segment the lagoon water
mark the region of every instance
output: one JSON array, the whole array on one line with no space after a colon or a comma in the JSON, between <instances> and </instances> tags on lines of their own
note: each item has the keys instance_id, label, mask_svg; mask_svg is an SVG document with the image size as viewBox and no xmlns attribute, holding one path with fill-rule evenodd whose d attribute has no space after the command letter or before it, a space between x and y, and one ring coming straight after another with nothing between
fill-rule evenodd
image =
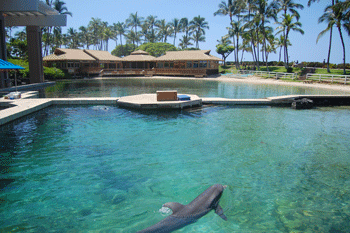
<instances>
[{"instance_id":1,"label":"lagoon water","mask_svg":"<svg viewBox=\"0 0 350 233\"><path fill-rule=\"evenodd\" d=\"M156 93L157 90L176 90L180 93L193 94L203 97L244 98L262 98L276 96L296 94L343 94L344 92L325 89L277 85L268 85L233 82L208 81L199 79L192 80L184 79L174 79L170 80L164 79L140 78L119 78L115 79L112 78L108 79L91 79L71 81L60 81L54 86L45 89L45 96L49 98L60 97L119 97L131 95L150 93Z\"/></svg>"},{"instance_id":2,"label":"lagoon water","mask_svg":"<svg viewBox=\"0 0 350 233\"><path fill-rule=\"evenodd\" d=\"M287 108L260 107L256 108L235 108L219 106L188 110L167 112L139 112L111 106L77 106L73 107L50 107L0 128L1 149L0 154L0 232L136 232L161 220L167 216L159 211L164 203L171 201L187 204L212 184L219 183L228 185L220 202L229 221L224 221L212 211L195 223L184 228L178 232L345 232L350 228L350 107L324 108L298 111ZM112 88L105 93L114 93ZM134 91L124 90L129 94Z\"/></svg>"}]
</instances>

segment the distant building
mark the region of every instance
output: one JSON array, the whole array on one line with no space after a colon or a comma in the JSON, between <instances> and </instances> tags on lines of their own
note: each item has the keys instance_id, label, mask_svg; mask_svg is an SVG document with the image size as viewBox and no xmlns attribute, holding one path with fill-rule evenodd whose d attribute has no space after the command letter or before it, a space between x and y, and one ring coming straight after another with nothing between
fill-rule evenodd
<instances>
[{"instance_id":1,"label":"distant building","mask_svg":"<svg viewBox=\"0 0 350 233\"><path fill-rule=\"evenodd\" d=\"M122 65L121 58L112 55L107 51L88 50L74 49L70 49L56 48L53 54L47 56L43 58L44 65L48 67L56 67L62 70L75 75L94 74L98 74L101 70L106 69L121 69Z\"/></svg>"},{"instance_id":2,"label":"distant building","mask_svg":"<svg viewBox=\"0 0 350 233\"><path fill-rule=\"evenodd\" d=\"M93 74L117 76L122 75L143 75L147 76L160 75L183 76L205 77L205 76L218 73L219 62L223 60L211 55L209 50L174 51L165 52L166 54L157 58L150 55L146 52L141 50L135 51L128 56L121 58L112 55L105 51L73 49L65 49L57 48L54 53L54 54L44 57L44 65L51 67L56 67L64 70L67 72L77 75Z\"/></svg>"}]
</instances>

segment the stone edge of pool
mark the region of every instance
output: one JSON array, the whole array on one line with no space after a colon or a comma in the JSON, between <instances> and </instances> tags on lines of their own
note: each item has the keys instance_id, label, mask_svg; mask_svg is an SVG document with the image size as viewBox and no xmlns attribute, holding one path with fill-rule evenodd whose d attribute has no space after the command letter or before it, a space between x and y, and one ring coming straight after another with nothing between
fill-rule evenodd
<instances>
[{"instance_id":1,"label":"stone edge of pool","mask_svg":"<svg viewBox=\"0 0 350 233\"><path fill-rule=\"evenodd\" d=\"M15 100L0 100L0 107L9 107L4 109L0 110L0 126L27 115L53 105L117 105L121 107L140 109L179 109L202 106L202 104L225 105L248 106L289 106L294 100L304 98L312 99L316 103L315 106L336 105L350 105L350 95L291 95L274 97L270 97L262 99L231 99L216 97L208 98L210 97L202 98L195 95L189 95L192 99L188 101L156 101L156 94L145 94L122 97L110 97L58 98L36 98L35 92L30 92L23 94L23 98Z\"/></svg>"}]
</instances>

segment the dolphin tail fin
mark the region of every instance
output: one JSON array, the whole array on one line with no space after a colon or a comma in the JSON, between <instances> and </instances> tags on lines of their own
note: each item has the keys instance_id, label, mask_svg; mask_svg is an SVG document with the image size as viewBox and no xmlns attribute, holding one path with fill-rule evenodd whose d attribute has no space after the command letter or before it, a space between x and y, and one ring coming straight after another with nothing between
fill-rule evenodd
<instances>
[{"instance_id":1,"label":"dolphin tail fin","mask_svg":"<svg viewBox=\"0 0 350 233\"><path fill-rule=\"evenodd\" d=\"M173 211L173 215L174 214L178 211L184 207L185 206L177 202L169 202L164 204L163 203L163 207L167 207L169 208Z\"/></svg>"},{"instance_id":2,"label":"dolphin tail fin","mask_svg":"<svg viewBox=\"0 0 350 233\"><path fill-rule=\"evenodd\" d=\"M222 208L219 204L215 210L215 213L219 215L223 220L227 221L227 218L224 214L224 213Z\"/></svg>"}]
</instances>

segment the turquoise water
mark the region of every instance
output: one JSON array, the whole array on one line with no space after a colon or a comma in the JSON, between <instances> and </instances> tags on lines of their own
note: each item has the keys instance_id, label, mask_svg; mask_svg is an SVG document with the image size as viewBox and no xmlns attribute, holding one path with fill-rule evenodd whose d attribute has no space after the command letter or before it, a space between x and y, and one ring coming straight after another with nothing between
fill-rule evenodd
<instances>
[{"instance_id":1,"label":"turquoise water","mask_svg":"<svg viewBox=\"0 0 350 233\"><path fill-rule=\"evenodd\" d=\"M116 78L118 79L82 80L57 82L56 86L52 87L46 88L45 95L50 98L55 97L118 97L138 94L151 93L156 93L157 90L176 90L180 93L191 94L195 94L202 97L244 98L261 98L285 95L298 94L349 94L349 92L343 92L324 89L276 85L248 84L250 83L230 82L208 81L199 79L195 80L181 79L174 79L170 81L166 79L138 78Z\"/></svg>"},{"instance_id":2,"label":"turquoise water","mask_svg":"<svg viewBox=\"0 0 350 233\"><path fill-rule=\"evenodd\" d=\"M299 111L286 108L241 108L211 107L200 110L186 110L179 112L147 112L141 113L111 106L88 106L84 107L51 107L0 128L1 142L0 163L1 167L0 216L0 232L134 232L156 223L166 216L158 211L164 203L171 201L187 204L212 184L219 183L228 185L220 201L228 220L224 221L212 211L196 223L183 228L178 232L348 232L350 228L350 108L321 108Z\"/></svg>"}]
</instances>

